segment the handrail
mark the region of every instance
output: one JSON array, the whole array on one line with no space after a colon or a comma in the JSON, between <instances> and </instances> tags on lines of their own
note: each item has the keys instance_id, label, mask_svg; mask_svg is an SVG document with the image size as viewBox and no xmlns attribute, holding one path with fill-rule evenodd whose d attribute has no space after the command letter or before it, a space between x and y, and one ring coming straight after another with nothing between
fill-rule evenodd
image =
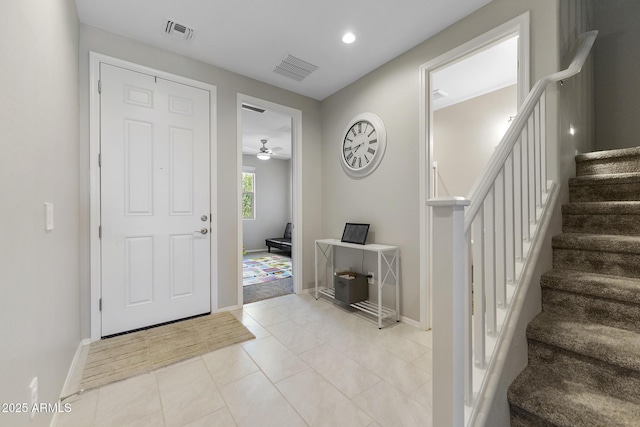
<instances>
[{"instance_id":1,"label":"handrail","mask_svg":"<svg viewBox=\"0 0 640 427\"><path fill-rule=\"evenodd\" d=\"M537 110L549 84L569 78L579 73L584 65L598 34L597 29L581 34L578 38L579 44L572 62L565 70L554 73L543 78L536 83L526 98L514 121L500 142L498 152L484 169L479 180L474 185L469 194L470 203L465 212L464 225L464 232L471 234L472 225L483 208L488 197L493 197L491 193L499 179L499 175L507 163L523 133L528 126L531 118L536 114L545 114ZM507 327L513 311L512 307L506 311L505 320L499 332L495 330L492 332L498 336L494 352L502 346L503 340L512 341L515 328ZM530 280L531 264L525 261L526 255L521 253L523 268L517 281L514 299L520 293L522 280ZM495 352L485 368L487 373L503 369L505 358L497 358ZM471 411L469 420L472 424L477 420L480 401L476 401ZM486 374L478 391L478 396L483 396L489 386ZM493 311L493 319L495 319L495 301L487 301L487 318L489 319L489 310ZM539 243L540 233L535 232L535 236L527 235L528 240L534 237L536 245L532 247L539 251ZM491 297L495 298L498 283L486 284L493 288ZM532 218L525 212L520 213L535 223L536 219L535 210ZM518 298L516 304L521 308L523 298ZM547 186L545 182L539 182L546 192ZM477 326L485 327L485 321L480 321ZM544 216L548 218L548 211L543 209ZM547 159L538 159L544 164ZM524 229L520 237L525 238ZM484 344L482 344L482 353L484 353ZM544 139L539 142L544 145ZM485 266L478 266L482 270ZM485 219L481 218L482 225ZM468 396L471 391L467 389ZM486 327L491 328L487 323Z\"/></svg>"},{"instance_id":2,"label":"handrail","mask_svg":"<svg viewBox=\"0 0 640 427\"><path fill-rule=\"evenodd\" d=\"M590 31L579 36L574 58L568 68L539 80L533 87L501 141L496 152L471 190L468 197L444 197L428 199L427 204L432 207L432 241L439 241L439 249L434 255L432 270L434 323L434 384L440 391L434 398L434 425L460 426L486 422L486 411L499 380L495 373L501 371L505 362L502 350L513 338L513 324L514 306L522 307L522 293L530 283L542 240L558 195L557 185L551 181L547 182L546 113L545 93L550 84L579 74L597 37L598 31Z\"/></svg>"},{"instance_id":3,"label":"handrail","mask_svg":"<svg viewBox=\"0 0 640 427\"><path fill-rule=\"evenodd\" d=\"M469 230L473 221L487 196L518 139L525 127L538 102L549 84L574 76L580 72L588 56L598 34L597 30L582 33L577 39L583 39L574 58L568 68L545 77L538 81L527 96L510 127L499 143L496 154L485 167L478 181L474 184L467 197L471 202L465 213L465 232Z\"/></svg>"}]
</instances>

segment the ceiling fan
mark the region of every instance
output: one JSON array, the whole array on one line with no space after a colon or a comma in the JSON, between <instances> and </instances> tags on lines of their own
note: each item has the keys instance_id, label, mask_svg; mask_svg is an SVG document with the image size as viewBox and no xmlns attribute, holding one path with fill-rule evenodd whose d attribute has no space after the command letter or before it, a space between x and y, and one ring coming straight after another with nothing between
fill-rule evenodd
<instances>
[{"instance_id":1,"label":"ceiling fan","mask_svg":"<svg viewBox=\"0 0 640 427\"><path fill-rule=\"evenodd\" d=\"M266 147L267 139L261 139L262 146L259 150L257 154L257 158L261 160L267 160L271 158L275 153L277 151L283 150L282 149L282 147L275 147L272 149Z\"/></svg>"}]
</instances>

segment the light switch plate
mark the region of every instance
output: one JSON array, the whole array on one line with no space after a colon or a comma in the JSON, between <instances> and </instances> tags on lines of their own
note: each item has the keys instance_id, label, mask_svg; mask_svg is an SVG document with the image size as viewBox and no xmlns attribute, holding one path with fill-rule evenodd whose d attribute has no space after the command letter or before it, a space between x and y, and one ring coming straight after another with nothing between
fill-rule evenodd
<instances>
[{"instance_id":1,"label":"light switch plate","mask_svg":"<svg viewBox=\"0 0 640 427\"><path fill-rule=\"evenodd\" d=\"M45 229L46 231L50 231L53 230L54 226L54 218L53 203L47 202L45 202L45 209L46 213L45 216L46 220Z\"/></svg>"}]
</instances>

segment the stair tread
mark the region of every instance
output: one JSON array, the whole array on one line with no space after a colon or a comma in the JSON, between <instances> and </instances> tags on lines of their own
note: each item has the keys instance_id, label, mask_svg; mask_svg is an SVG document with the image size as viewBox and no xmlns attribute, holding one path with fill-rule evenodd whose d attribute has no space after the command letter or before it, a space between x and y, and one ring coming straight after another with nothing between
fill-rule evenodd
<instances>
[{"instance_id":1,"label":"stair tread","mask_svg":"<svg viewBox=\"0 0 640 427\"><path fill-rule=\"evenodd\" d=\"M614 252L621 253L640 254L640 236L612 235L593 234L583 233L563 233L552 238L552 245L553 249L574 249L591 251Z\"/></svg>"},{"instance_id":2,"label":"stair tread","mask_svg":"<svg viewBox=\"0 0 640 427\"><path fill-rule=\"evenodd\" d=\"M540 282L543 289L543 311L528 324L526 333L529 345L529 364L509 387L508 399L518 425L571 426L640 426L640 330L636 326L640 304L640 222L635 215L640 215L640 146L581 154L575 157L577 176L569 179L570 203L562 206L564 233L552 238L554 269L543 274Z\"/></svg>"},{"instance_id":3,"label":"stair tread","mask_svg":"<svg viewBox=\"0 0 640 427\"><path fill-rule=\"evenodd\" d=\"M640 418L640 405L613 396L592 385L581 381L580 372L572 366L560 366L550 372L546 364L540 369L538 364L530 364L522 372L509 388L508 395L510 404L520 408L555 426L568 426L596 427L607 426L637 426Z\"/></svg>"},{"instance_id":4,"label":"stair tread","mask_svg":"<svg viewBox=\"0 0 640 427\"><path fill-rule=\"evenodd\" d=\"M557 347L628 369L640 371L640 333L573 318L570 313L565 314L543 311L527 326L527 338L533 339L550 344Z\"/></svg>"},{"instance_id":5,"label":"stair tread","mask_svg":"<svg viewBox=\"0 0 640 427\"><path fill-rule=\"evenodd\" d=\"M634 147L630 148L618 149L598 151L587 153L583 153L576 156L575 159L577 163L581 162L597 160L612 159L617 159L627 157L640 156L640 147Z\"/></svg>"},{"instance_id":6,"label":"stair tread","mask_svg":"<svg viewBox=\"0 0 640 427\"><path fill-rule=\"evenodd\" d=\"M640 182L640 172L627 172L625 173L618 173L594 175L577 176L569 179L569 186L582 186L605 185L614 185Z\"/></svg>"},{"instance_id":7,"label":"stair tread","mask_svg":"<svg viewBox=\"0 0 640 427\"><path fill-rule=\"evenodd\" d=\"M545 272L541 278L541 286L545 288L549 288L597 297L609 299L631 303L640 304L640 279L631 278L584 272L558 268Z\"/></svg>"},{"instance_id":8,"label":"stair tread","mask_svg":"<svg viewBox=\"0 0 640 427\"><path fill-rule=\"evenodd\" d=\"M633 215L640 214L640 201L612 201L604 202L577 202L566 204L562 206L562 214L607 214L622 215L626 214Z\"/></svg>"}]
</instances>

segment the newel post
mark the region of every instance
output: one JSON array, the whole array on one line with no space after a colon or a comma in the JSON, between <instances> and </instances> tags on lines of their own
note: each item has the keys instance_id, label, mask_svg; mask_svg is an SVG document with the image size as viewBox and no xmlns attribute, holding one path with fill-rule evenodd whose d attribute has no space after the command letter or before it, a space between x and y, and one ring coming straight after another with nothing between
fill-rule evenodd
<instances>
[{"instance_id":1,"label":"newel post","mask_svg":"<svg viewBox=\"0 0 640 427\"><path fill-rule=\"evenodd\" d=\"M463 427L464 423L464 368L465 334L464 303L465 251L464 208L470 204L469 200L461 197L441 197L428 200L427 205L432 207L432 291L433 353L433 426Z\"/></svg>"}]
</instances>

